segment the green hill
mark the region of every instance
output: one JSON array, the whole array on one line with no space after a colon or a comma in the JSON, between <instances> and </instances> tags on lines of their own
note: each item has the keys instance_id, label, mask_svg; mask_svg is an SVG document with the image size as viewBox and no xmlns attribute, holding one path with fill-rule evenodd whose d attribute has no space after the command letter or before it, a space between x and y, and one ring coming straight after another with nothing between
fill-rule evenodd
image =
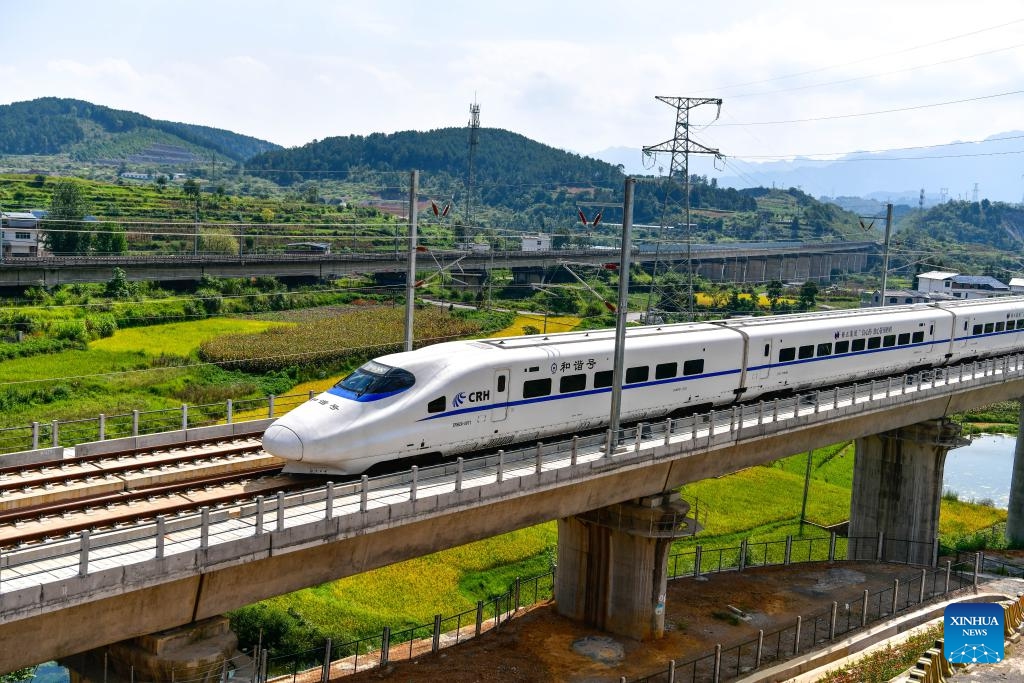
<instances>
[{"instance_id":1,"label":"green hill","mask_svg":"<svg viewBox=\"0 0 1024 683\"><path fill-rule=\"evenodd\" d=\"M49 97L0 106L0 154L45 156L63 154L78 162L174 164L202 163L208 161L212 154L223 159L242 161L252 156L278 148L275 144L222 129L153 119L138 113L115 109L79 100Z\"/></svg>"}]
</instances>

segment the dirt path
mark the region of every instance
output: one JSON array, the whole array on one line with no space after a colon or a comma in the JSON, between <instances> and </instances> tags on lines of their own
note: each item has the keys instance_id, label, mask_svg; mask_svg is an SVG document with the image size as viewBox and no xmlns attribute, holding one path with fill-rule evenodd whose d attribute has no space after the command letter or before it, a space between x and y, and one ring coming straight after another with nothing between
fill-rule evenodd
<instances>
[{"instance_id":1,"label":"dirt path","mask_svg":"<svg viewBox=\"0 0 1024 683\"><path fill-rule=\"evenodd\" d=\"M568 683L617 683L623 675L631 679L665 669L672 658L681 663L713 651L717 642L726 647L755 638L760 628L767 633L795 623L797 615L809 616L829 609L835 600L842 614L847 604L859 602L865 589L873 593L892 586L894 580L920 576L920 570L904 565L841 562L805 564L752 569L742 573L731 572L669 582L665 637L653 643L610 636L559 616L551 604L537 606L495 630L457 646L410 661L391 662L387 667L334 679L342 682L391 681L406 683L461 683L503 681L564 681ZM740 620L729 606L739 609L745 616Z\"/></svg>"}]
</instances>

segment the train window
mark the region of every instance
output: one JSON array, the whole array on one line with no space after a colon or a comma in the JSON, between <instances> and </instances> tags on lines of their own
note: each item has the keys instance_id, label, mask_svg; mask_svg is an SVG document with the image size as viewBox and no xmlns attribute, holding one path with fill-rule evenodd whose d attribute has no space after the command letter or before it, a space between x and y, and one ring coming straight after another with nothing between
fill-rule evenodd
<instances>
[{"instance_id":1,"label":"train window","mask_svg":"<svg viewBox=\"0 0 1024 683\"><path fill-rule=\"evenodd\" d=\"M847 340L836 342L834 350L836 354L846 354L849 350L850 342Z\"/></svg>"},{"instance_id":2,"label":"train window","mask_svg":"<svg viewBox=\"0 0 1024 683\"><path fill-rule=\"evenodd\" d=\"M675 361L670 363L664 363L656 365L655 372L655 379L667 379L676 377L678 368L678 364Z\"/></svg>"},{"instance_id":3,"label":"train window","mask_svg":"<svg viewBox=\"0 0 1024 683\"><path fill-rule=\"evenodd\" d=\"M369 361L336 384L337 388L351 392L357 396L380 394L394 394L413 386L416 378L408 371L403 369L385 365L374 361Z\"/></svg>"},{"instance_id":4,"label":"train window","mask_svg":"<svg viewBox=\"0 0 1024 683\"><path fill-rule=\"evenodd\" d=\"M524 382L523 389L523 395L524 399L550 395L551 393L551 378L542 378L544 379L529 380Z\"/></svg>"},{"instance_id":5,"label":"train window","mask_svg":"<svg viewBox=\"0 0 1024 683\"><path fill-rule=\"evenodd\" d=\"M1024 329L1024 318L1023 318L1016 320L1016 329Z\"/></svg>"},{"instance_id":6,"label":"train window","mask_svg":"<svg viewBox=\"0 0 1024 683\"><path fill-rule=\"evenodd\" d=\"M992 323L988 323L984 325L984 333L988 334L993 332L994 324Z\"/></svg>"},{"instance_id":7,"label":"train window","mask_svg":"<svg viewBox=\"0 0 1024 683\"><path fill-rule=\"evenodd\" d=\"M647 381L649 377L649 366L637 366L626 369L625 383L629 384Z\"/></svg>"},{"instance_id":8,"label":"train window","mask_svg":"<svg viewBox=\"0 0 1024 683\"><path fill-rule=\"evenodd\" d=\"M595 372L594 380L594 387L597 388L610 387L613 383L613 371L609 370Z\"/></svg>"},{"instance_id":9,"label":"train window","mask_svg":"<svg viewBox=\"0 0 1024 683\"><path fill-rule=\"evenodd\" d=\"M765 344L764 347L764 357L769 357L770 353L770 344Z\"/></svg>"},{"instance_id":10,"label":"train window","mask_svg":"<svg viewBox=\"0 0 1024 683\"><path fill-rule=\"evenodd\" d=\"M539 366L532 366L526 369L527 372L538 372L539 370Z\"/></svg>"},{"instance_id":11,"label":"train window","mask_svg":"<svg viewBox=\"0 0 1024 683\"><path fill-rule=\"evenodd\" d=\"M684 362L683 371L684 376L691 376L701 374L704 369L704 359L692 359Z\"/></svg>"},{"instance_id":12,"label":"train window","mask_svg":"<svg viewBox=\"0 0 1024 683\"><path fill-rule=\"evenodd\" d=\"M794 360L796 351L795 347L788 347L779 350L779 362L788 362Z\"/></svg>"},{"instance_id":13,"label":"train window","mask_svg":"<svg viewBox=\"0 0 1024 683\"><path fill-rule=\"evenodd\" d=\"M830 343L817 344L816 356L826 356L831 355L832 351L832 344Z\"/></svg>"},{"instance_id":14,"label":"train window","mask_svg":"<svg viewBox=\"0 0 1024 683\"><path fill-rule=\"evenodd\" d=\"M436 413L441 412L445 409L446 403L446 396L441 396L429 402L427 406L428 413Z\"/></svg>"},{"instance_id":15,"label":"train window","mask_svg":"<svg viewBox=\"0 0 1024 683\"><path fill-rule=\"evenodd\" d=\"M896 345L896 335L885 335L883 338L883 347L891 347Z\"/></svg>"},{"instance_id":16,"label":"train window","mask_svg":"<svg viewBox=\"0 0 1024 683\"><path fill-rule=\"evenodd\" d=\"M1002 322L998 322L996 323L995 324L995 332L1000 332L1004 330L1004 323Z\"/></svg>"},{"instance_id":17,"label":"train window","mask_svg":"<svg viewBox=\"0 0 1024 683\"><path fill-rule=\"evenodd\" d=\"M983 326L980 324L975 324L972 329L972 333L973 335L977 335L982 334ZM966 328L966 322L965 324L965 330Z\"/></svg>"},{"instance_id":18,"label":"train window","mask_svg":"<svg viewBox=\"0 0 1024 683\"><path fill-rule=\"evenodd\" d=\"M814 354L814 345L806 345L804 346L800 346L798 350L798 358L803 359L812 358Z\"/></svg>"},{"instance_id":19,"label":"train window","mask_svg":"<svg viewBox=\"0 0 1024 683\"><path fill-rule=\"evenodd\" d=\"M506 375L499 375L497 383L497 393L504 393L506 389Z\"/></svg>"},{"instance_id":20,"label":"train window","mask_svg":"<svg viewBox=\"0 0 1024 683\"><path fill-rule=\"evenodd\" d=\"M898 337L897 341L898 345L906 345L910 343L910 333L901 333Z\"/></svg>"},{"instance_id":21,"label":"train window","mask_svg":"<svg viewBox=\"0 0 1024 683\"><path fill-rule=\"evenodd\" d=\"M924 342L924 331L917 331L912 334L912 343L916 344Z\"/></svg>"},{"instance_id":22,"label":"train window","mask_svg":"<svg viewBox=\"0 0 1024 683\"><path fill-rule=\"evenodd\" d=\"M852 351L855 352L863 351L865 348L865 339L861 338L852 340Z\"/></svg>"},{"instance_id":23,"label":"train window","mask_svg":"<svg viewBox=\"0 0 1024 683\"><path fill-rule=\"evenodd\" d=\"M881 337L872 337L868 339L867 349L876 349L880 348L881 344Z\"/></svg>"},{"instance_id":24,"label":"train window","mask_svg":"<svg viewBox=\"0 0 1024 683\"><path fill-rule=\"evenodd\" d=\"M586 374L577 374L575 375L568 375L560 378L559 389L560 393L568 393L585 390L586 386Z\"/></svg>"}]
</instances>

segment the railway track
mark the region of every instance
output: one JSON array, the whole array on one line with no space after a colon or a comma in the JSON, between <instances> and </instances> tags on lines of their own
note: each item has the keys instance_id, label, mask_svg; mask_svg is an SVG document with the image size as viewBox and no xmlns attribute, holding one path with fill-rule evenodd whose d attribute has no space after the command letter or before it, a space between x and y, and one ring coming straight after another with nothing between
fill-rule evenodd
<instances>
[{"instance_id":1,"label":"railway track","mask_svg":"<svg viewBox=\"0 0 1024 683\"><path fill-rule=\"evenodd\" d=\"M294 490L308 485L308 479L280 474L284 461L264 453L257 438L236 441L214 440L193 441L155 449L134 448L112 453L45 462L30 466L0 468L0 548L65 536L84 530L109 528L163 515L170 515L252 499L259 495Z\"/></svg>"}]
</instances>

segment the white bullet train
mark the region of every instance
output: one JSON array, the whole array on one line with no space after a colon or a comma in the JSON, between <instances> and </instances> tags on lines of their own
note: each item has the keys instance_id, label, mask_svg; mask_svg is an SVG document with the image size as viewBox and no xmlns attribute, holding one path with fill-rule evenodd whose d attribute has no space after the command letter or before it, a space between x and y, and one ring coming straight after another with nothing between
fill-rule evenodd
<instances>
[{"instance_id":1,"label":"white bullet train","mask_svg":"<svg viewBox=\"0 0 1024 683\"><path fill-rule=\"evenodd\" d=\"M286 472L355 475L385 461L462 453L598 428L609 420L615 330L601 330L441 343L410 352L389 354L370 361L331 388L273 422L262 437L265 451L290 461ZM990 356L1024 348L1024 297L995 298L628 328L626 342L621 415L623 422L647 421L723 405Z\"/></svg>"}]
</instances>

